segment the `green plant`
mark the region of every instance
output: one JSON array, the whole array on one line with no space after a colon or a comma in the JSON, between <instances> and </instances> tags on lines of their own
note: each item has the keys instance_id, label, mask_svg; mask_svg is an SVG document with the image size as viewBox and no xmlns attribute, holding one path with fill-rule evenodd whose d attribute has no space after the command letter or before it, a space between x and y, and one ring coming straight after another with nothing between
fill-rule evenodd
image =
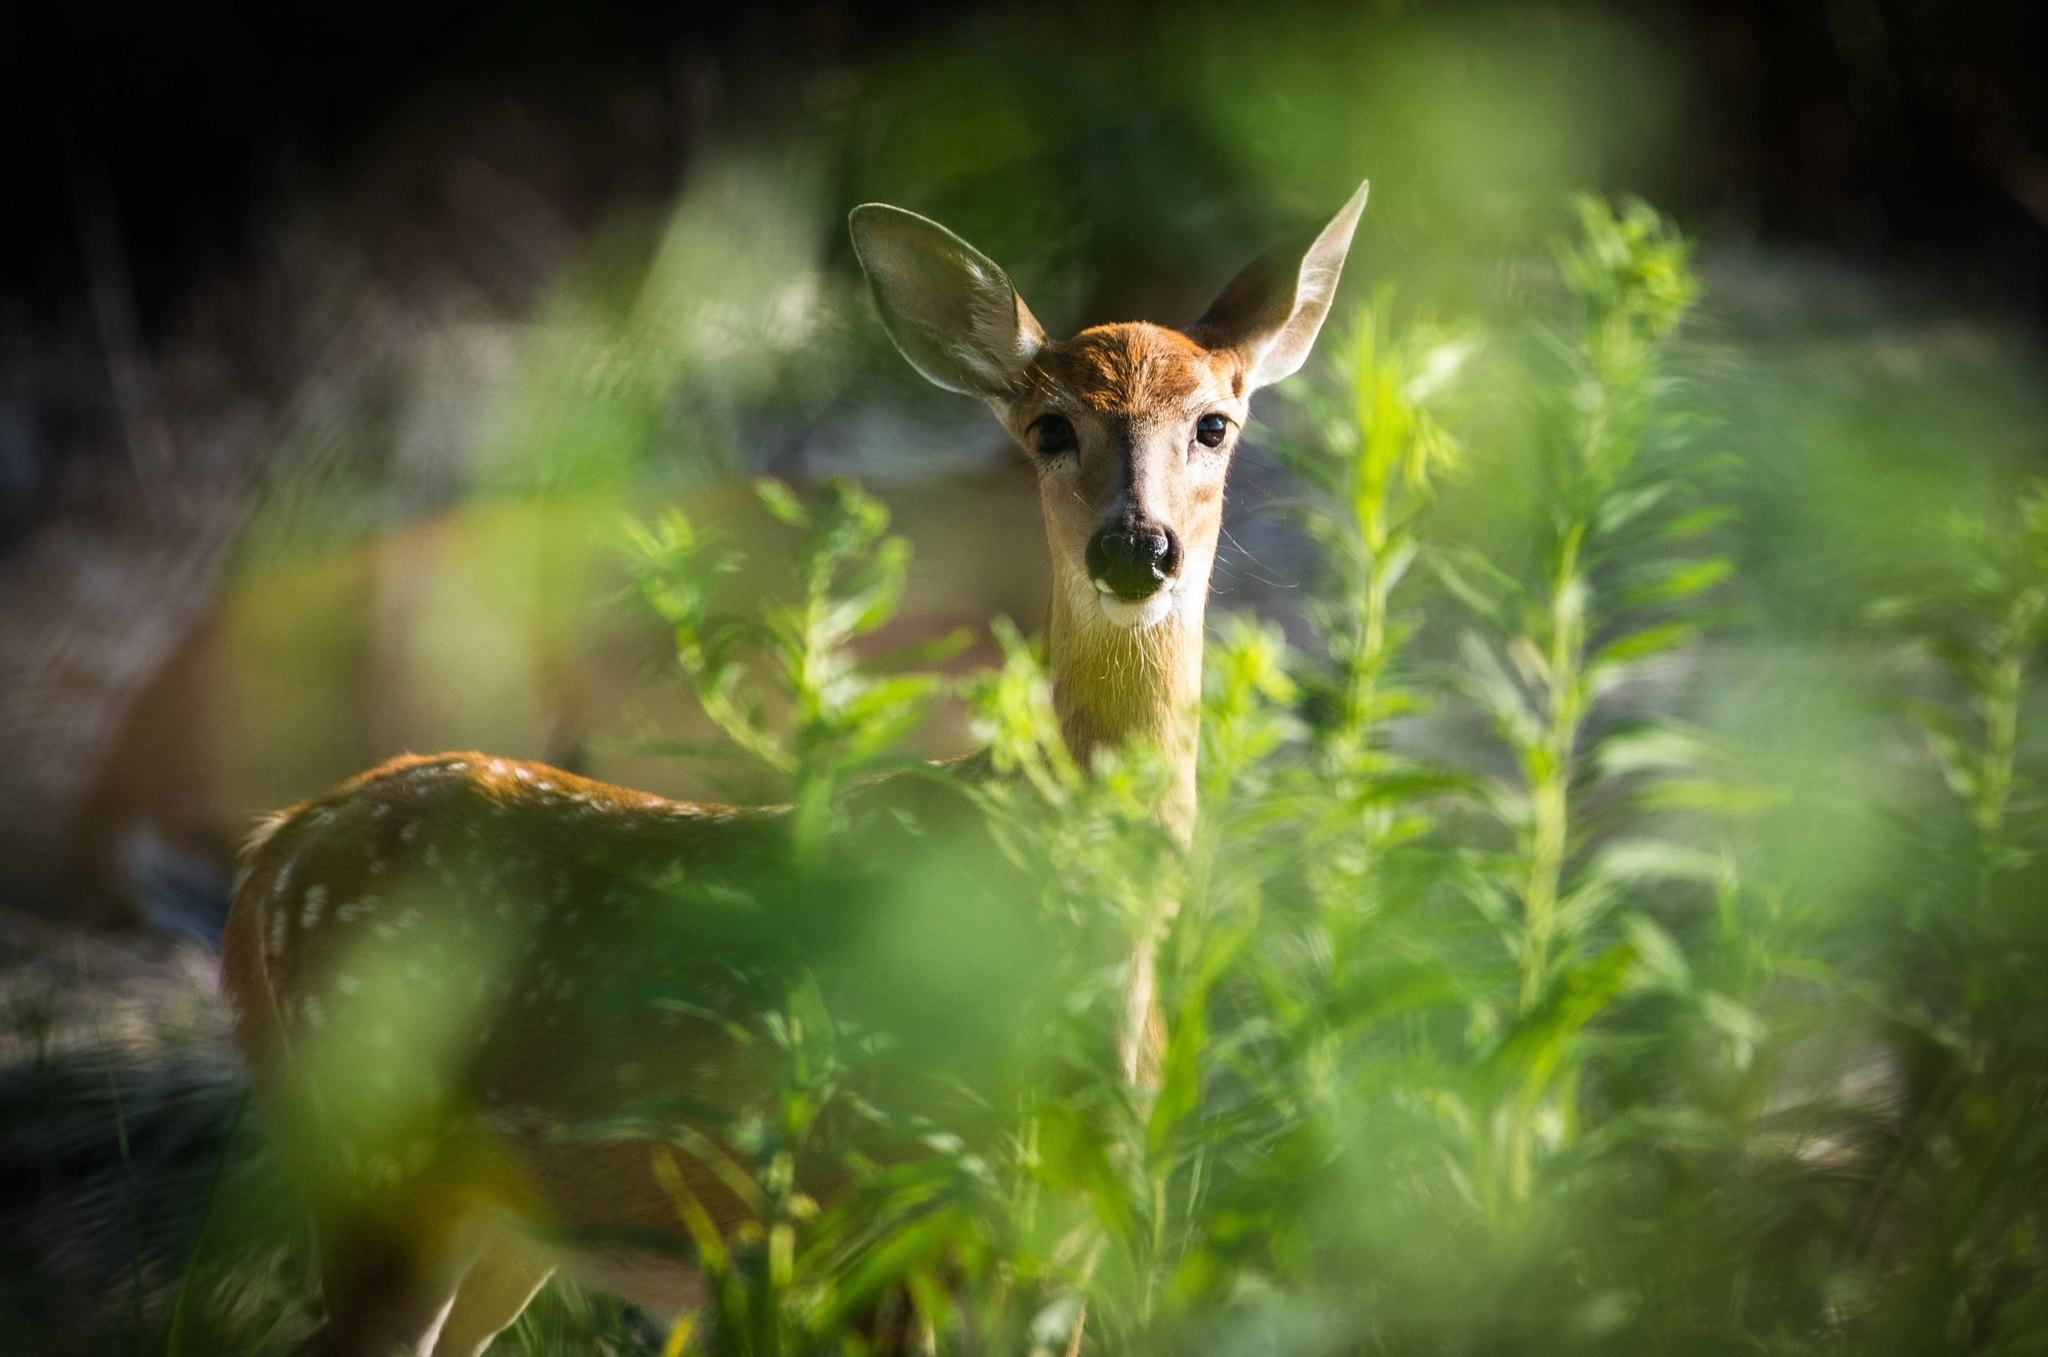
<instances>
[{"instance_id":1,"label":"green plant","mask_svg":"<svg viewBox=\"0 0 2048 1357\"><path fill-rule=\"evenodd\" d=\"M1581 239L1559 250L1561 269L1584 313L1577 339L1545 335L1555 372L1536 387L1536 432L1529 499L1538 508L1526 570L1504 569L1469 552L1446 573L1494 633L1465 636L1463 685L1513 755L1519 777L1483 780L1483 804L1513 836L1510 852L1466 854L1466 893L1494 925L1519 975L1514 1003L1494 1012L1498 1111L1475 1126L1483 1197L1497 1210L1528 1199L1540 1148L1558 1149L1576 1135L1583 1032L1627 985L1638 942L1659 927L1644 913L1626 914L1627 933L1607 927L1639 880L1717 878L1713 856L1669 839L1623 838L1620 810L1651 801L1642 786L1621 802L1602 795L1616 781L1691 769L1698 744L1669 724L1648 720L1596 729L1602 705L1700 632L1687 606L1728 576L1732 564L1699 543L1723 515L1696 502L1683 444L1685 425L1660 409L1670 339L1697 294L1685 243L1646 204L1632 203L1617 215L1601 200L1580 203Z\"/></svg>"},{"instance_id":2,"label":"green plant","mask_svg":"<svg viewBox=\"0 0 2048 1357\"><path fill-rule=\"evenodd\" d=\"M667 1347L733 1357L866 1352L917 1325L932 1326L945 1307L935 1257L963 1234L981 1165L959 1141L917 1114L879 1110L862 1093L861 1080L882 1049L832 1009L802 949L772 946L734 962L757 1020L730 1026L733 1039L772 1057L774 1090L757 1106L729 1110L705 1124L705 1108L634 1107L583 1128L586 1135L655 1133L674 1149L655 1166L710 1293L703 1315L685 1316ZM907 542L886 536L887 510L846 481L828 481L808 506L776 481L755 487L768 512L802 534L792 555L803 596L795 603L769 602L758 618L711 610L713 589L737 558L706 543L677 511L631 536L639 595L674 631L680 668L709 716L733 743L788 778L794 801L787 847L799 891L840 895L842 909L878 876L889 891L897 865L869 828L855 829L848 801L861 779L904 763L890 757L901 740L925 719L943 684L929 673L887 673L894 666L955 651L966 637L863 663L851 646L889 621L902 594L909 561ZM743 1204L748 1218L737 1230L720 1230L677 1166L675 1153L697 1160ZM746 683L746 656L765 661L787 710L778 718ZM882 813L919 833L916 806L882 792ZM740 882L776 904L773 867ZM823 1204L806 1188L816 1174L839 1185L839 1196ZM638 999L697 1011L689 994L656 994Z\"/></svg>"},{"instance_id":3,"label":"green plant","mask_svg":"<svg viewBox=\"0 0 2048 1357\"><path fill-rule=\"evenodd\" d=\"M1688 246L1649 208L1587 201L1559 261L1570 321L1449 330L1407 317L1380 291L1290 423L1291 512L1320 554L1292 644L1277 620L1220 616L1206 650L1198 819L1185 846L1154 819L1170 774L1155 750L1071 756L1042 663L1014 626L997 623L998 664L957 688L918 667L933 651L867 656L905 588L908 557L878 504L842 481L806 500L767 482L759 499L795 537L796 594L743 616L720 596L735 555L679 514L631 534L635 590L674 638L678 669L725 743L789 794L760 862L647 885L668 906L645 951L698 963L738 993L727 1028L747 1095L729 1108L652 1100L575 1130L658 1140L676 1247L702 1268L705 1307L674 1328L557 1281L496 1350L778 1357L1111 1353L2028 1353L2048 1334L2047 928L2038 661L2048 636L2048 491L2030 487L2007 513L1956 518L1938 560L1814 671L1879 699L1853 755L1796 753L1878 832L1848 849L1875 863L1849 872L1810 827L1838 825L1763 783L1780 762L1702 694L1746 680L1770 699L1767 645L1717 621L1743 538L1703 439ZM18 1185L80 1175L79 1213L105 1223L97 1314L56 1350L280 1351L316 1320L306 1246L223 1070L64 1044L61 1014L22 1002L21 1062L0 1073L0 1247L12 1266L40 1247ZM1132 940L1157 927L1164 1033L1158 1081L1134 1084L1119 1063ZM941 769L903 757L907 736L953 691L964 700L987 755ZM705 1016L701 997L667 974L602 999ZM29 1286L0 1290L0 1341L56 1329ZM1823 691L1798 711L1841 714L1858 699ZM705 1175L741 1206L714 1226ZM714 894L731 936L701 927Z\"/></svg>"},{"instance_id":4,"label":"green plant","mask_svg":"<svg viewBox=\"0 0 2048 1357\"><path fill-rule=\"evenodd\" d=\"M1907 705L1954 801L1949 809L1922 801L1904 830L1916 851L1905 891L1907 922L1884 998L1901 1113L1867 1209L1877 1225L1861 1258L1897 1279L1864 1317L1874 1347L1894 1351L2026 1350L2048 1314L2048 1271L2039 1246L2048 1191L2048 1143L2037 1112L2048 1093L2048 1050L2038 1017L2047 1001L2048 934L2041 915L2043 807L2027 765L2027 718L2038 706L2038 683L2029 681L2048 631L2048 487L2029 485L2007 515L1952 515L1942 570L1914 593L1882 600L1873 611L1912 641L1938 677L1934 692Z\"/></svg>"},{"instance_id":5,"label":"green plant","mask_svg":"<svg viewBox=\"0 0 2048 1357\"><path fill-rule=\"evenodd\" d=\"M651 528L631 524L628 539L637 595L673 632L679 668L705 712L734 745L786 779L795 808L794 844L798 861L815 867L831 830L839 796L853 781L884 768L901 740L924 721L941 691L940 680L927 673L890 673L891 668L954 654L970 639L964 632L915 652L863 661L850 649L853 642L876 631L893 613L902 595L911 556L906 539L887 536L888 510L847 480L828 481L808 507L777 481L756 482L759 500L777 520L805 534L795 556L801 599L769 605L759 619L713 609L715 585L738 565L739 555L700 534L679 510L669 510ZM787 706L772 716L762 690L748 687L748 656L768 665L770 687Z\"/></svg>"}]
</instances>

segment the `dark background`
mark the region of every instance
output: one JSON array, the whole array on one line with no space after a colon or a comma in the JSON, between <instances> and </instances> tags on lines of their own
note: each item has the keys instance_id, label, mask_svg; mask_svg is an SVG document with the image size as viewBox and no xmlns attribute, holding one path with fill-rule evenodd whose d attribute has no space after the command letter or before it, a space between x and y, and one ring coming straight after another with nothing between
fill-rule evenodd
<instances>
[{"instance_id":1,"label":"dark background","mask_svg":"<svg viewBox=\"0 0 2048 1357\"><path fill-rule=\"evenodd\" d=\"M84 287L78 240L80 201L105 193L121 226L145 329L159 325L189 280L242 250L251 209L284 180L316 183L404 107L423 99L510 88L535 97L615 74L672 86L678 67L794 68L838 62L976 7L919 0L829 4L455 3L378 1L344 6L159 6L27 4L16 11L0 49L0 175L10 207L0 218L0 296L46 315L75 301ZM1839 250L1865 263L1933 270L1977 303L2031 319L2048 319L2043 270L2048 234L2048 8L2025 0L1698 0L1622 8L1691 62L1697 156L1669 168L1669 209L1694 229ZM1069 20L1111 26L1133 6L1087 5Z\"/></svg>"}]
</instances>

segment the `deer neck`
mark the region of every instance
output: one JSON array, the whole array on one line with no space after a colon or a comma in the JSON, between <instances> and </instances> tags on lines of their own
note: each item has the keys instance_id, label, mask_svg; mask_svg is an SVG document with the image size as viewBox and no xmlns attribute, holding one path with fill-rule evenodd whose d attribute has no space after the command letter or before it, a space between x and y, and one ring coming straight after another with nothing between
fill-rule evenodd
<instances>
[{"instance_id":1,"label":"deer neck","mask_svg":"<svg viewBox=\"0 0 2048 1357\"><path fill-rule=\"evenodd\" d=\"M1104 616L1085 570L1057 566L1047 640L1056 711L1068 749L1085 769L1099 750L1116 750L1135 743L1155 743L1174 769L1172 787L1157 816L1183 840L1191 831L1195 807L1195 780L1207 572L1187 572L1180 584L1177 604L1159 623L1143 628L1117 626Z\"/></svg>"}]
</instances>

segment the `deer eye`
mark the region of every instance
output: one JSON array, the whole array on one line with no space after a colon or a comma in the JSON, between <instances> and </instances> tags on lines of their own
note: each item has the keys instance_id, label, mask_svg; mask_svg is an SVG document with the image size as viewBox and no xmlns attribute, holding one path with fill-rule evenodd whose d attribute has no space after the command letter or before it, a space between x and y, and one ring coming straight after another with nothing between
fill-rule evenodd
<instances>
[{"instance_id":1,"label":"deer eye","mask_svg":"<svg viewBox=\"0 0 2048 1357\"><path fill-rule=\"evenodd\" d=\"M1195 439L1204 446L1213 448L1221 445L1225 438L1229 427L1227 418L1220 414L1211 413L1198 418L1195 427Z\"/></svg>"},{"instance_id":2,"label":"deer eye","mask_svg":"<svg viewBox=\"0 0 2048 1357\"><path fill-rule=\"evenodd\" d=\"M1037 451L1040 456L1053 456L1073 451L1076 445L1076 436L1073 427L1066 417L1056 414L1047 414L1038 418L1030 427L1035 434Z\"/></svg>"}]
</instances>

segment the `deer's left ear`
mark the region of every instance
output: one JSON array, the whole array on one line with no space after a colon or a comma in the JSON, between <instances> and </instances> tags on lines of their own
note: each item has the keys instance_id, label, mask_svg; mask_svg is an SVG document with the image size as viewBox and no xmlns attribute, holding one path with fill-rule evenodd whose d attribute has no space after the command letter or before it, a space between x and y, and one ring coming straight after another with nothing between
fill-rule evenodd
<instances>
[{"instance_id":1,"label":"deer's left ear","mask_svg":"<svg viewBox=\"0 0 2048 1357\"><path fill-rule=\"evenodd\" d=\"M1046 337L1003 270L950 230L922 216L884 204L866 204L853 209L849 221L854 247L869 280L883 323L902 354L922 374L942 388L1001 400L1014 395L1026 367Z\"/></svg>"},{"instance_id":2,"label":"deer's left ear","mask_svg":"<svg viewBox=\"0 0 2048 1357\"><path fill-rule=\"evenodd\" d=\"M1259 259L1231 282L1186 333L1210 351L1235 351L1243 364L1246 392L1290 376L1303 365L1331 306L1355 227L1366 203L1369 183L1363 183L1305 251L1278 249Z\"/></svg>"}]
</instances>

